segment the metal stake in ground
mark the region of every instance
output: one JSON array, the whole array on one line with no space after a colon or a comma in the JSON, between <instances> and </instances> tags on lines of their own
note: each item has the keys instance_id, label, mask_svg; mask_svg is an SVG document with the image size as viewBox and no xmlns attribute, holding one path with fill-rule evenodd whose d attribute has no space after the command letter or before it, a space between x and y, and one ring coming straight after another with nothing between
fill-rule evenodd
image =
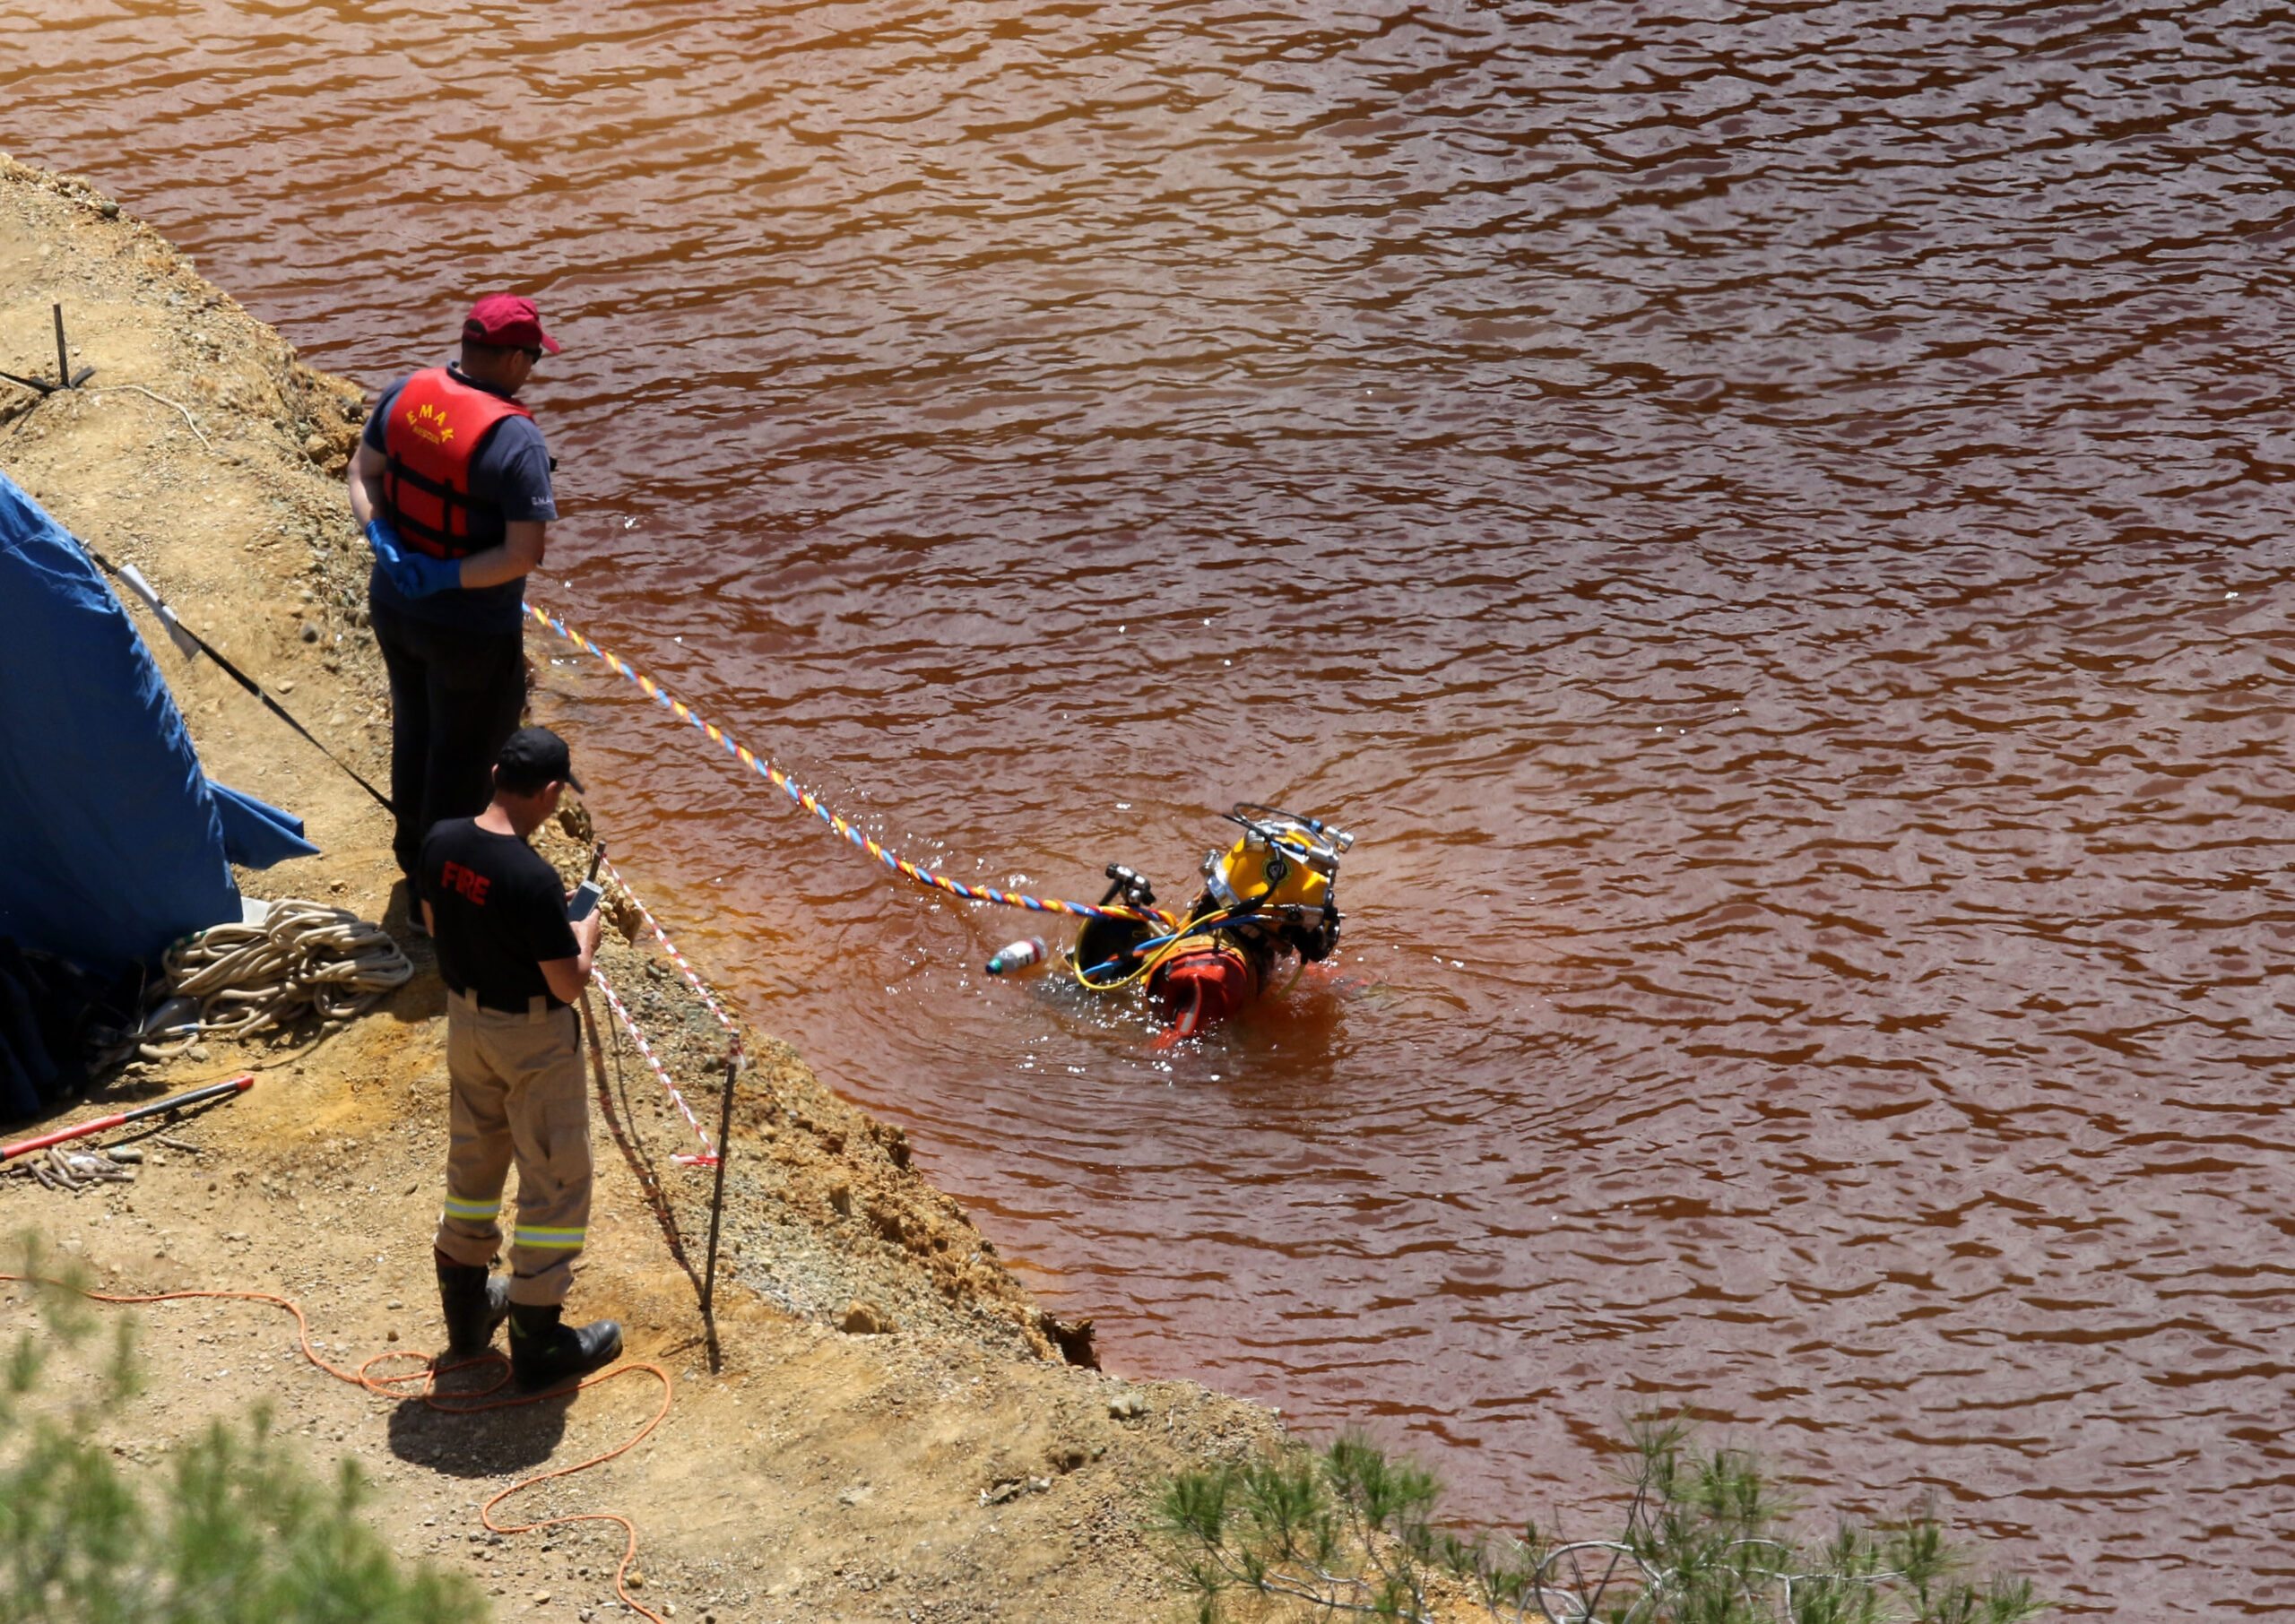
<instances>
[{"instance_id":1,"label":"metal stake in ground","mask_svg":"<svg viewBox=\"0 0 2295 1624\"><path fill-rule=\"evenodd\" d=\"M61 304L57 302L52 306L58 363L58 389L74 389L94 372L93 367L85 367L75 376L71 370Z\"/></svg>"},{"instance_id":2,"label":"metal stake in ground","mask_svg":"<svg viewBox=\"0 0 2295 1624\"><path fill-rule=\"evenodd\" d=\"M742 1054L738 1042L727 1057L719 1136L716 1146L716 1162L701 1305L713 1376L722 1369L722 1358L714 1316L714 1288L727 1162L730 1159L731 1127L737 1075Z\"/></svg>"},{"instance_id":3,"label":"metal stake in ground","mask_svg":"<svg viewBox=\"0 0 2295 1624\"><path fill-rule=\"evenodd\" d=\"M70 369L60 301L52 306L58 358L58 379L53 383L0 370L0 378L33 391L43 398L58 391L75 388L94 374L94 366L83 366L75 376Z\"/></svg>"}]
</instances>

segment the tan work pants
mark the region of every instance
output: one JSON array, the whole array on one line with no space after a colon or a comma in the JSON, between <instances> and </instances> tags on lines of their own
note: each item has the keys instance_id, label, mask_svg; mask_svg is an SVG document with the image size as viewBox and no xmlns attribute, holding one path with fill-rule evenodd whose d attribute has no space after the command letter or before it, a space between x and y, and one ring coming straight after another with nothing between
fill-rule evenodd
<instances>
[{"instance_id":1,"label":"tan work pants","mask_svg":"<svg viewBox=\"0 0 2295 1624\"><path fill-rule=\"evenodd\" d=\"M537 999L530 1014L512 1015L481 1007L465 996L450 993L447 1033L451 1134L445 1205L434 1245L456 1263L489 1266L502 1246L501 1197L513 1159L520 1175L509 1256L512 1302L546 1306L563 1302L572 1283L572 1262L585 1244L593 1187L587 1098L582 1077L578 1025L574 1009L546 1010Z\"/></svg>"}]
</instances>

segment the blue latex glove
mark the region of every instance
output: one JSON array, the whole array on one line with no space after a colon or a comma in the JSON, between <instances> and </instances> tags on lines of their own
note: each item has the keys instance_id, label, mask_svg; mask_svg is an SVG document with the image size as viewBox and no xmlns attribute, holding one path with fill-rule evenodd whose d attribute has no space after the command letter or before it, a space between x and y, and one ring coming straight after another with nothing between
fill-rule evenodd
<instances>
[{"instance_id":1,"label":"blue latex glove","mask_svg":"<svg viewBox=\"0 0 2295 1624\"><path fill-rule=\"evenodd\" d=\"M368 524L364 532L379 566L400 594L411 600L460 587L460 561L439 559L405 549L388 522L377 518Z\"/></svg>"}]
</instances>

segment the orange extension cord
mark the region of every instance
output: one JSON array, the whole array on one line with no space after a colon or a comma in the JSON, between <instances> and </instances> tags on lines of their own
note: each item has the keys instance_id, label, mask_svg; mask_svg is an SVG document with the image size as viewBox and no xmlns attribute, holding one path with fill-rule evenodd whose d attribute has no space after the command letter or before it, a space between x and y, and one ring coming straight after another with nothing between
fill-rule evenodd
<instances>
[{"instance_id":1,"label":"orange extension cord","mask_svg":"<svg viewBox=\"0 0 2295 1624\"><path fill-rule=\"evenodd\" d=\"M73 1291L93 1302L130 1306L195 1299L247 1300L285 1309L297 1321L301 1352L313 1365L332 1377L380 1397L403 1397L404 1386L418 1381L425 1384L420 1394L428 1407L446 1413L469 1413L526 1404L565 1394L564 1387L514 1397L492 1398L510 1379L507 1359L491 1352L442 1369L434 1364L397 1376L370 1376L371 1367L387 1361L427 1358L411 1351L385 1352L368 1358L352 1372L330 1364L312 1348L306 1315L295 1300L260 1291L199 1290L130 1296L98 1292L43 1277L0 1274L0 1282L36 1283ZM652 1362L631 1362L579 1382L574 1392L631 1373L650 1373L663 1385L660 1409L631 1437L612 1449L577 1463L530 1476L491 1496L481 1507L481 1523L491 1533L517 1534L585 1521L609 1521L622 1526L628 1543L615 1576L616 1593L625 1605L656 1624L668 1621L631 1597L623 1581L638 1546L634 1524L619 1514L606 1512L568 1515L518 1525L498 1525L490 1516L495 1506L526 1489L603 1464L630 1450L652 1433L668 1414L674 1391L668 1371ZM492 1386L464 1396L485 1403L443 1404L434 1387L437 1377L489 1361L504 1364L503 1376Z\"/></svg>"}]
</instances>

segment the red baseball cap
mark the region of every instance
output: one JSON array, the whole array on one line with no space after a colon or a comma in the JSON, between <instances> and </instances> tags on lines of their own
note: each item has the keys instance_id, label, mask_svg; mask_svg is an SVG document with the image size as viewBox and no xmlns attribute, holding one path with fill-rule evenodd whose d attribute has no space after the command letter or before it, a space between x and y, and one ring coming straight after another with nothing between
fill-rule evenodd
<instances>
[{"instance_id":1,"label":"red baseball cap","mask_svg":"<svg viewBox=\"0 0 2295 1624\"><path fill-rule=\"evenodd\" d=\"M507 349L540 348L550 354L559 354L561 346L542 330L537 307L531 299L505 292L485 296L475 302L463 325L463 338Z\"/></svg>"}]
</instances>

